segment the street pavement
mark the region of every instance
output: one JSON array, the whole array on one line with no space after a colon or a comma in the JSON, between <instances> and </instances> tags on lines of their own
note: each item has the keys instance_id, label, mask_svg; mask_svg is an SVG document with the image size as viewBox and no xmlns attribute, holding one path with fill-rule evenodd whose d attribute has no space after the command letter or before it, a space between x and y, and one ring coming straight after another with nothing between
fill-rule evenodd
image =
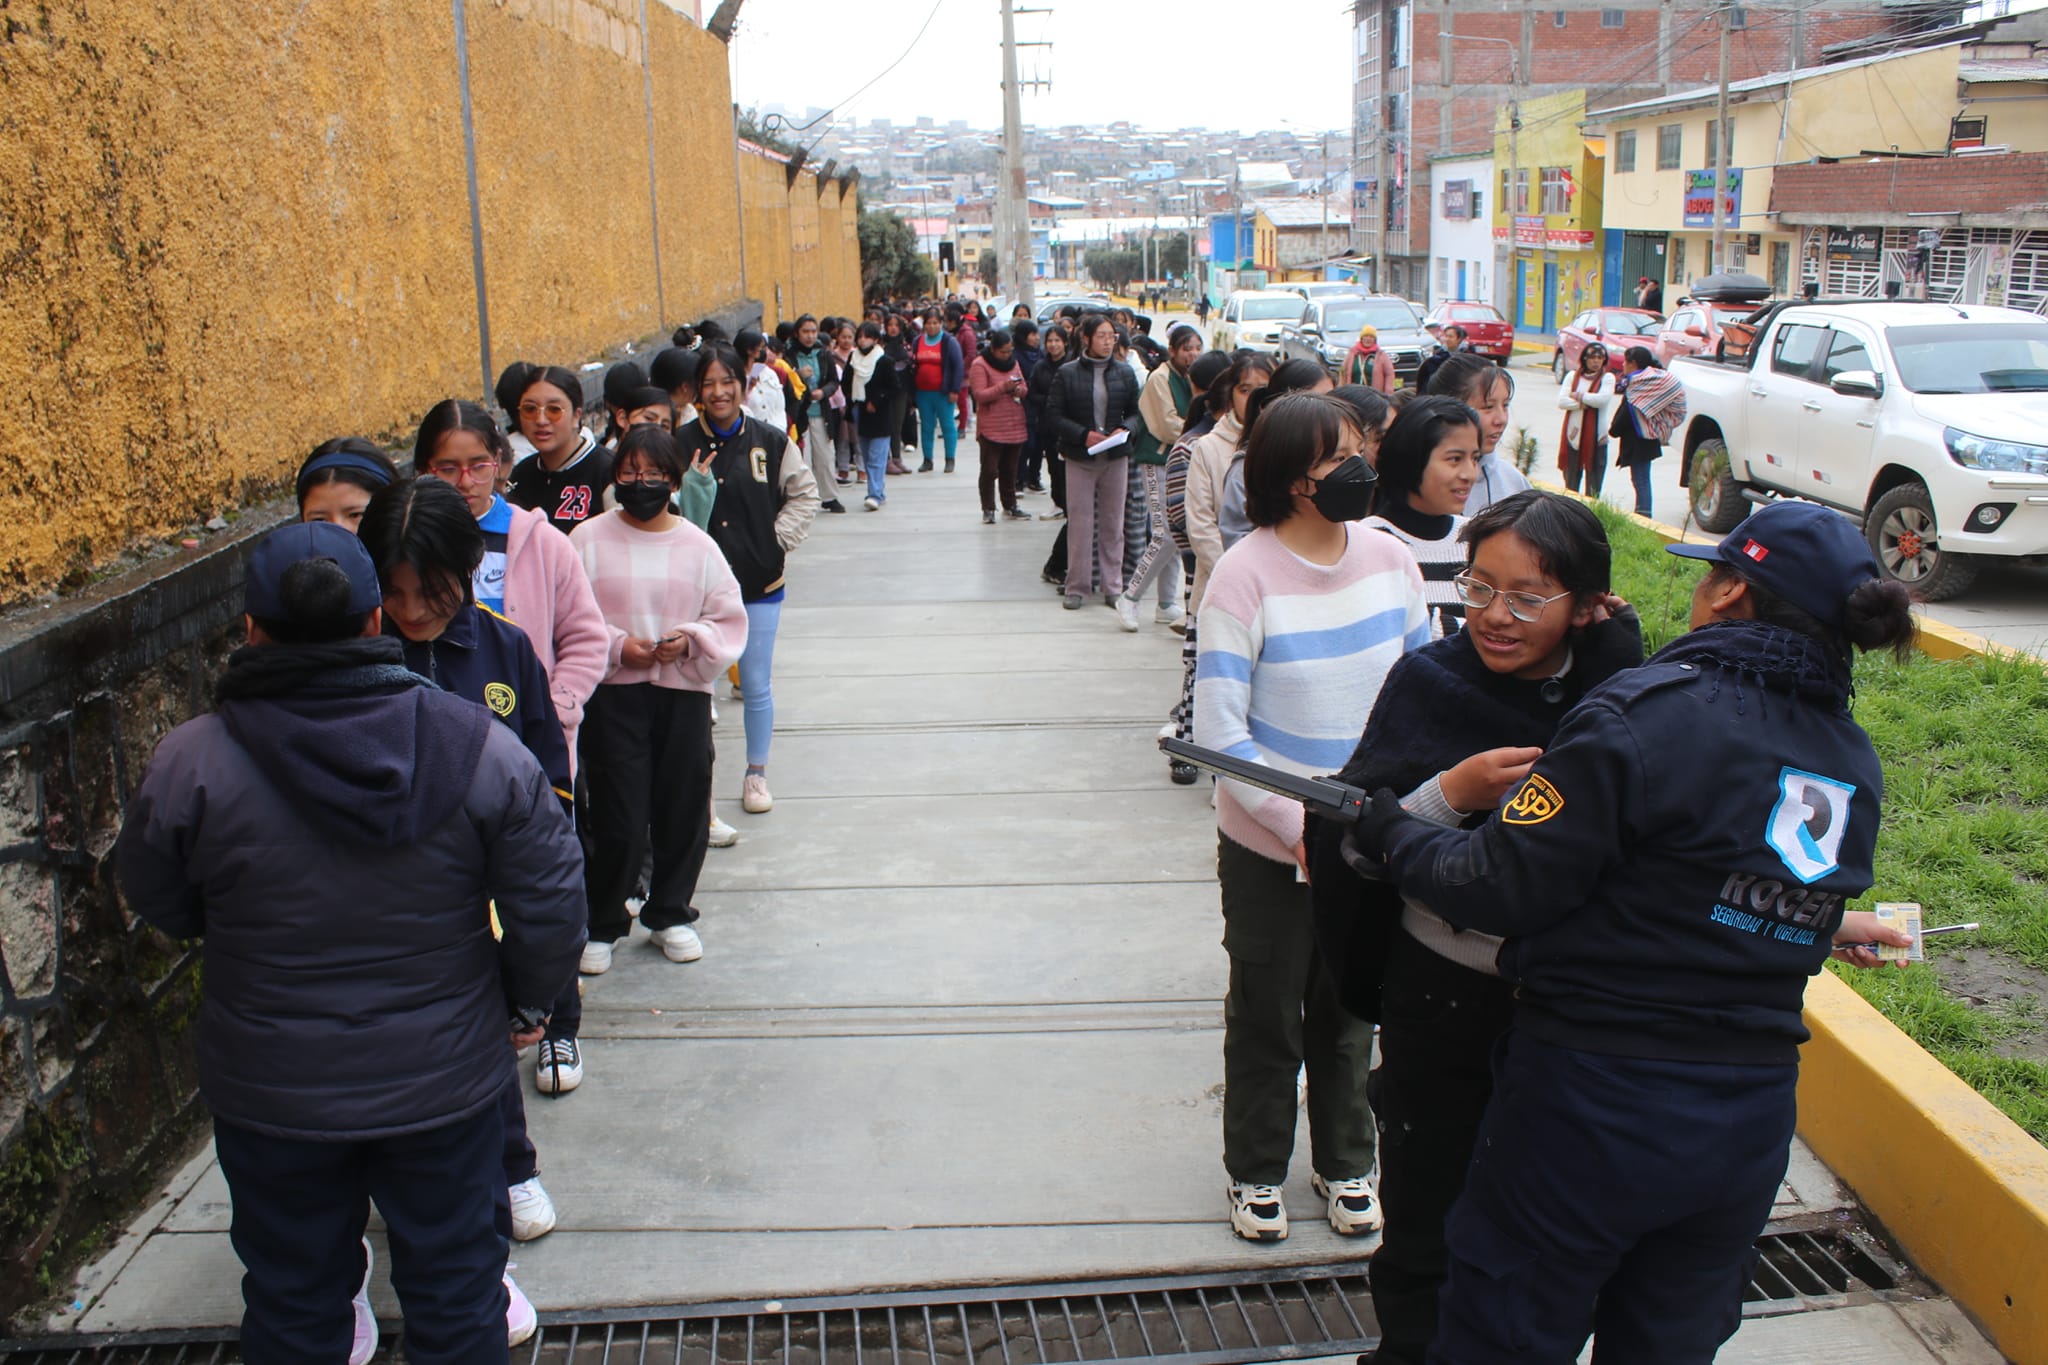
<instances>
[{"instance_id":1,"label":"street pavement","mask_svg":"<svg viewBox=\"0 0 2048 1365\"><path fill-rule=\"evenodd\" d=\"M559 1229L514 1251L517 1279L543 1311L1342 1262L1372 1250L1330 1232L1308 1187L1305 1127L1286 1194L1294 1231L1283 1244L1248 1245L1227 1231L1220 1145L1222 951L1208 787L1172 787L1154 737L1178 690L1180 638L1153 624L1127 635L1098 601L1068 613L1037 575L1054 523L979 524L967 446L958 473L894 479L885 511L825 517L794 556L777 658L773 813L739 813L740 706L720 701L720 811L742 831L738 847L711 852L700 895L704 960L672 965L637 932L607 975L586 979L586 1082L569 1097L527 1101ZM201 1152L79 1286L53 1327L104 1331L232 1325L241 1311L226 1190L210 1152ZM1841 1312L1835 1359L1986 1361L1952 1307L1936 1302L1912 1322L1889 1308ZM1831 1174L1800 1147L1777 1215L1830 1215L1850 1202ZM1747 1326L1748 1359L1795 1359L1781 1326ZM380 1244L375 1302L386 1319L396 1316ZM1955 1348L1892 1349L1939 1337Z\"/></svg>"},{"instance_id":2,"label":"street pavement","mask_svg":"<svg viewBox=\"0 0 2048 1365\"><path fill-rule=\"evenodd\" d=\"M1971 587L1960 597L1921 608L1927 617L2015 649L2048 654L2048 567L1992 560ZM1559 389L1551 371L1548 350L1541 355L1519 355L1513 364L1516 389L1505 447L1524 426L1538 441L1539 451L1532 477L1562 484L1556 461L1562 414L1554 407ZM1670 526L1686 525L1689 494L1679 481L1680 462L1674 450L1654 464L1653 518ZM1603 502L1633 510L1633 490L1626 470L1610 469L1602 491Z\"/></svg>"}]
</instances>

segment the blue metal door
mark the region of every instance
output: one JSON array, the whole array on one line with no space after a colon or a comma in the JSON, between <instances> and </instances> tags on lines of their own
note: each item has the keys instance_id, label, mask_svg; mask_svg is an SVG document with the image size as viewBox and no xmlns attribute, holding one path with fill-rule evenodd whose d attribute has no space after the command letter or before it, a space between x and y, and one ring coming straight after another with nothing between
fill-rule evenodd
<instances>
[{"instance_id":1,"label":"blue metal door","mask_svg":"<svg viewBox=\"0 0 2048 1365\"><path fill-rule=\"evenodd\" d=\"M1467 263L1461 260L1457 262L1456 279L1456 298L1461 301L1468 299L1467 286Z\"/></svg>"},{"instance_id":2,"label":"blue metal door","mask_svg":"<svg viewBox=\"0 0 2048 1365\"><path fill-rule=\"evenodd\" d=\"M1542 328L1543 333L1552 333L1557 330L1556 307L1557 281L1557 265L1553 262L1545 262L1543 269Z\"/></svg>"}]
</instances>

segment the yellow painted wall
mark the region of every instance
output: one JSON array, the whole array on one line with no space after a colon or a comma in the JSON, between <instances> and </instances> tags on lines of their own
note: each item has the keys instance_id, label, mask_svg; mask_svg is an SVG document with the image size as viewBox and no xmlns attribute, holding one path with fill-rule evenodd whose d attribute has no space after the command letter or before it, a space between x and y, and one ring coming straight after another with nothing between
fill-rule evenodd
<instances>
[{"instance_id":1,"label":"yellow painted wall","mask_svg":"<svg viewBox=\"0 0 2048 1365\"><path fill-rule=\"evenodd\" d=\"M1504 283L1512 296L1517 261L1523 266L1519 316L1509 318L1524 328L1537 329L1544 323L1544 266L1555 265L1552 328L1566 324L1576 313L1598 304L1603 286L1602 247L1603 204L1609 192L1605 183L1605 163L1596 143L1589 143L1581 128L1585 117L1585 90L1574 90L1519 102L1520 128L1511 132L1506 107L1497 116L1494 137L1495 177L1486 189L1493 199L1492 220L1499 243L1504 229L1510 258ZM1584 244L1526 245L1513 241L1516 211L1513 195L1501 193L1500 173L1527 171L1529 211L1523 217L1542 216L1546 231L1592 234ZM1565 212L1540 214L1543 167L1568 168L1577 191L1569 196Z\"/></svg>"},{"instance_id":2,"label":"yellow painted wall","mask_svg":"<svg viewBox=\"0 0 2048 1365\"><path fill-rule=\"evenodd\" d=\"M452 8L382 0L295 6L48 0L0 48L0 368L15 398L0 406L0 600L83 579L128 547L280 493L307 449L334 434L405 435L433 402L482 390ZM849 243L853 202L807 173L791 188L773 162L750 185L744 292L726 48L667 5L636 0L468 0L468 33L494 370L515 358L570 363L754 295L782 313L858 310L858 253ZM651 73L661 268L658 305L645 81Z\"/></svg>"}]
</instances>

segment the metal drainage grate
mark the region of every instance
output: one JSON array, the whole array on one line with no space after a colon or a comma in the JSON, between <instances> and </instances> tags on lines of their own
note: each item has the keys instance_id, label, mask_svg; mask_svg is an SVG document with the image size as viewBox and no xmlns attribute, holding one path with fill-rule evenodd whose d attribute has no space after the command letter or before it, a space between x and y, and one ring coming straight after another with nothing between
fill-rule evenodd
<instances>
[{"instance_id":1,"label":"metal drainage grate","mask_svg":"<svg viewBox=\"0 0 2048 1365\"><path fill-rule=\"evenodd\" d=\"M512 1352L515 1365L1051 1365L1120 1360L1226 1365L1354 1354L1369 1348L1375 1336L1364 1262L1341 1265L1096 1282L866 1295L543 1314L537 1336ZM1902 1276L1863 1237L1840 1229L1775 1233L1762 1238L1744 1309L1748 1315L1794 1312L1893 1289ZM235 1365L241 1357L229 1334L217 1330L64 1337L0 1344L5 1365ZM375 1359L395 1365L404 1358L393 1333Z\"/></svg>"}]
</instances>

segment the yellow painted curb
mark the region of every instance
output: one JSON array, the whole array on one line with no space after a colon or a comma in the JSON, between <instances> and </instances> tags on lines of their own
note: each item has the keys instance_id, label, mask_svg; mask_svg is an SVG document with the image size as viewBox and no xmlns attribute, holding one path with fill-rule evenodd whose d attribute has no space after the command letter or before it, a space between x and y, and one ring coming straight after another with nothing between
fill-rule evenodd
<instances>
[{"instance_id":1,"label":"yellow painted curb","mask_svg":"<svg viewBox=\"0 0 2048 1365\"><path fill-rule=\"evenodd\" d=\"M1900 1244L1915 1265L1983 1327L2001 1352L2020 1365L2048 1365L2048 1150L1914 1042L1832 972L1823 972L1806 990L1805 1019L1813 1037L1803 1050L1798 1097L1800 1134Z\"/></svg>"}]
</instances>

